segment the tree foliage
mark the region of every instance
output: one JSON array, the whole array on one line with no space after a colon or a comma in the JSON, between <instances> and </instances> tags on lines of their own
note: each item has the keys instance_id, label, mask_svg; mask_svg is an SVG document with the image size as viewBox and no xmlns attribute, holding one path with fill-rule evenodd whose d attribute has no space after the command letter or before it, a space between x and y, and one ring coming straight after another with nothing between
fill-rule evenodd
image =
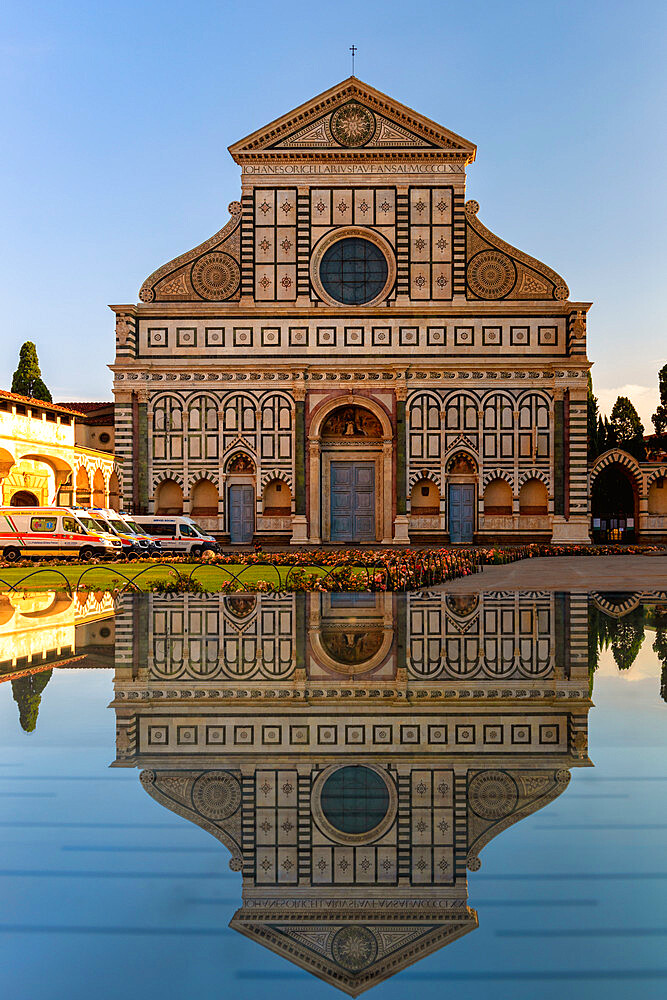
<instances>
[{"instance_id":1,"label":"tree foliage","mask_svg":"<svg viewBox=\"0 0 667 1000\"><path fill-rule=\"evenodd\" d=\"M644 428L636 409L628 397L619 396L614 404L611 413L610 425L617 445L630 453L640 460L646 457L644 442Z\"/></svg>"},{"instance_id":2,"label":"tree foliage","mask_svg":"<svg viewBox=\"0 0 667 1000\"><path fill-rule=\"evenodd\" d=\"M36 728L42 692L51 678L52 670L22 677L12 681L12 692L19 709L19 718L22 729L27 733L33 732Z\"/></svg>"},{"instance_id":3,"label":"tree foliage","mask_svg":"<svg viewBox=\"0 0 667 1000\"><path fill-rule=\"evenodd\" d=\"M21 346L18 366L14 374L11 391L27 397L42 400L48 402L52 402L52 396L42 379L36 348L34 342L28 341Z\"/></svg>"},{"instance_id":4,"label":"tree foliage","mask_svg":"<svg viewBox=\"0 0 667 1000\"><path fill-rule=\"evenodd\" d=\"M667 364L665 364L659 372L659 383L660 403L652 417L656 435L662 436L667 435Z\"/></svg>"}]
</instances>

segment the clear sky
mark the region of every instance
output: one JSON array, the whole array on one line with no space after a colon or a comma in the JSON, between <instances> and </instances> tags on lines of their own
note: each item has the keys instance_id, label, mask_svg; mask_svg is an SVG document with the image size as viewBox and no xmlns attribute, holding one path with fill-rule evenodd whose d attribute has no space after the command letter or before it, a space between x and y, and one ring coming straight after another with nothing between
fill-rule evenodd
<instances>
[{"instance_id":1,"label":"clear sky","mask_svg":"<svg viewBox=\"0 0 667 1000\"><path fill-rule=\"evenodd\" d=\"M358 45L356 72L360 78L478 144L477 162L468 171L468 196L481 202L480 219L501 237L546 262L566 278L572 299L595 302L589 316L589 354L594 363L594 384L604 410L620 392L631 395L648 429L657 398L657 370L667 359L665 324L665 140L667 7L663 0L531 0L405 3L394 0L277 3L152 0L50 0L6 0L0 32L0 101L2 105L0 313L0 386L8 388L22 341L36 341L44 377L56 399L111 399L109 364L114 358L113 317L106 304L135 302L143 279L160 264L204 240L227 221L227 204L239 196L239 174L226 146L350 75L349 44Z\"/></svg>"}]
</instances>

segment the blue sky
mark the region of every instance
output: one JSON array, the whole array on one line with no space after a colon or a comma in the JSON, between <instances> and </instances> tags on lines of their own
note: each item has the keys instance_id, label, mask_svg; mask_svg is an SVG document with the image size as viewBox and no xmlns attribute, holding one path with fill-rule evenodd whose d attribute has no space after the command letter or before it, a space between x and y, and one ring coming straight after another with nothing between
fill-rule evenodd
<instances>
[{"instance_id":1,"label":"blue sky","mask_svg":"<svg viewBox=\"0 0 667 1000\"><path fill-rule=\"evenodd\" d=\"M589 352L600 402L609 408L619 391L631 395L648 428L657 397L657 370L667 359L664 319L665 139L667 9L662 2L534 2L402 3L376 0L309 3L143 2L6 2L0 33L0 87L4 148L0 161L2 238L0 246L0 386L8 388L21 342L36 340L46 382L59 399L110 398L113 324L107 304L134 302L143 279L160 264L205 239L227 221L227 204L239 195L239 172L226 146L349 75L349 44L358 45L357 76L478 144L477 161L468 172L468 196L481 202L480 219L500 236L548 263L567 279L573 299L595 302L589 317Z\"/></svg>"}]
</instances>

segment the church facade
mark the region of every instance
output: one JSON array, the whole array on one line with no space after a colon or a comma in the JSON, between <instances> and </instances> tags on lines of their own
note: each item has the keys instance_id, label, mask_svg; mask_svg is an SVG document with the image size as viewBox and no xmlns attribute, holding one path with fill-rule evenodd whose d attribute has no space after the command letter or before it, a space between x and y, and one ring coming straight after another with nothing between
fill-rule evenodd
<instances>
[{"instance_id":1,"label":"church facade","mask_svg":"<svg viewBox=\"0 0 667 1000\"><path fill-rule=\"evenodd\" d=\"M210 239L156 270L142 285L138 304L116 305L116 354L114 372L116 452L123 463L123 504L136 512L188 513L230 542L275 541L294 544L362 543L389 544L536 540L577 543L589 541L586 435L586 316L590 303L572 302L564 280L546 265L504 242L480 222L478 203L466 199L466 170L477 154L473 144L352 77L229 147L241 170L241 198L229 205L230 220Z\"/></svg>"}]
</instances>

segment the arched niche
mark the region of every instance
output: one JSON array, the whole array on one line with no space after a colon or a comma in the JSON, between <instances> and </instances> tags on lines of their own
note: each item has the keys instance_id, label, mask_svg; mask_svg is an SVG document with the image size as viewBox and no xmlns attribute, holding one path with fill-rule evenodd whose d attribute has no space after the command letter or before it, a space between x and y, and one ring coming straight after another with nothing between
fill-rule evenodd
<instances>
[{"instance_id":1,"label":"arched niche","mask_svg":"<svg viewBox=\"0 0 667 1000\"><path fill-rule=\"evenodd\" d=\"M548 493L546 485L540 480L533 478L529 478L522 485L519 492L519 511L520 515L538 516L548 514Z\"/></svg>"},{"instance_id":2,"label":"arched niche","mask_svg":"<svg viewBox=\"0 0 667 1000\"><path fill-rule=\"evenodd\" d=\"M212 481L205 478L202 478L193 484L190 490L190 509L193 517L213 517L217 516L218 510L218 488Z\"/></svg>"},{"instance_id":3,"label":"arched niche","mask_svg":"<svg viewBox=\"0 0 667 1000\"><path fill-rule=\"evenodd\" d=\"M490 481L487 485L484 492L484 515L507 516L512 516L513 497L510 485L503 479L498 478Z\"/></svg>"},{"instance_id":4,"label":"arched niche","mask_svg":"<svg viewBox=\"0 0 667 1000\"><path fill-rule=\"evenodd\" d=\"M155 491L155 513L161 515L179 515L183 513L183 492L181 486L173 480L169 479L164 479L157 487Z\"/></svg>"}]
</instances>

